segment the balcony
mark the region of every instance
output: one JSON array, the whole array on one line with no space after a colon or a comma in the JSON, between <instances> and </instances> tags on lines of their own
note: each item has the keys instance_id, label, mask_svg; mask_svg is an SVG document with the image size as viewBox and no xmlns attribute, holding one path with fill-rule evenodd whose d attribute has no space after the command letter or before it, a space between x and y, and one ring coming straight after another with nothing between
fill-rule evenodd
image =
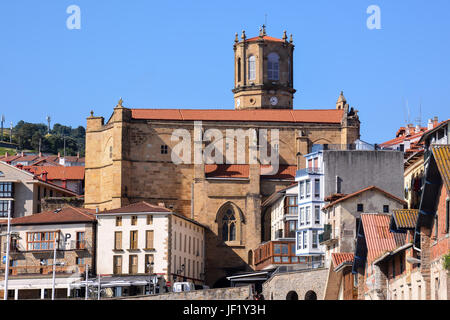
<instances>
[{"instance_id":1,"label":"balcony","mask_svg":"<svg viewBox=\"0 0 450 320\"><path fill-rule=\"evenodd\" d=\"M307 168L306 168L299 170L296 171L296 177L299 177L314 174L319 174L323 173L321 168L319 167L309 167Z\"/></svg>"},{"instance_id":2,"label":"balcony","mask_svg":"<svg viewBox=\"0 0 450 320\"><path fill-rule=\"evenodd\" d=\"M39 275L51 275L53 272L53 265L48 266L44 265L29 265L27 266L18 266L10 267L9 275L14 276ZM74 265L70 266L55 266L55 273L60 275L63 274L71 274L78 273L83 274L85 271L85 266L83 265L77 266L79 265ZM4 274L5 269L4 267L0 270L0 274Z\"/></svg>"},{"instance_id":3,"label":"balcony","mask_svg":"<svg viewBox=\"0 0 450 320\"><path fill-rule=\"evenodd\" d=\"M256 270L262 270L268 267L275 265L284 265L297 264L301 263L298 256L295 255L295 240L281 240L279 241L269 241L262 244L254 251L254 262Z\"/></svg>"},{"instance_id":4,"label":"balcony","mask_svg":"<svg viewBox=\"0 0 450 320\"><path fill-rule=\"evenodd\" d=\"M92 246L91 247L91 243L86 240L72 240L68 242L65 247L64 250L76 250L81 251L86 250L90 250Z\"/></svg>"},{"instance_id":5,"label":"balcony","mask_svg":"<svg viewBox=\"0 0 450 320\"><path fill-rule=\"evenodd\" d=\"M338 242L338 237L337 235L339 234L338 229L335 229L333 233L332 225L330 224L325 224L324 227L324 232L320 234L319 235L319 243L322 245L331 245Z\"/></svg>"}]
</instances>

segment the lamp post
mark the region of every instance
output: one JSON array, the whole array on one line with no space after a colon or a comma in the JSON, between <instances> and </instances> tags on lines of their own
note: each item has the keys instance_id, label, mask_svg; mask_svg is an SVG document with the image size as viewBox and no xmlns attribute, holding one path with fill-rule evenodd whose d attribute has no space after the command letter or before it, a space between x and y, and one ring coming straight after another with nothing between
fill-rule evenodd
<instances>
[{"instance_id":1,"label":"lamp post","mask_svg":"<svg viewBox=\"0 0 450 320\"><path fill-rule=\"evenodd\" d=\"M182 272L183 274L183 279L184 281L184 276L185 264L182 264L181 267L181 269L177 270L177 274L180 275L181 275Z\"/></svg>"},{"instance_id":2,"label":"lamp post","mask_svg":"<svg viewBox=\"0 0 450 320\"><path fill-rule=\"evenodd\" d=\"M86 278L85 287L85 300L88 300L88 269L89 267L86 263L85 268L85 280Z\"/></svg>"}]
</instances>

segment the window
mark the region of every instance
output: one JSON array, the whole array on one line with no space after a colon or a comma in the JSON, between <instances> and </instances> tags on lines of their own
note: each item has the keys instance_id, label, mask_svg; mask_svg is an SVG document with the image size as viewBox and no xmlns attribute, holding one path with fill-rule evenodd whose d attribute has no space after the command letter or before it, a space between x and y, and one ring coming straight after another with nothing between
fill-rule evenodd
<instances>
[{"instance_id":1,"label":"window","mask_svg":"<svg viewBox=\"0 0 450 320\"><path fill-rule=\"evenodd\" d=\"M188 242L189 240L188 245L188 252L190 255L191 251L191 236L189 236L188 240L189 238Z\"/></svg>"},{"instance_id":2,"label":"window","mask_svg":"<svg viewBox=\"0 0 450 320\"><path fill-rule=\"evenodd\" d=\"M312 233L312 248L318 248L318 232L317 230L313 230Z\"/></svg>"},{"instance_id":3,"label":"window","mask_svg":"<svg viewBox=\"0 0 450 320\"><path fill-rule=\"evenodd\" d=\"M281 244L275 244L274 247L274 254L281 254Z\"/></svg>"},{"instance_id":4,"label":"window","mask_svg":"<svg viewBox=\"0 0 450 320\"><path fill-rule=\"evenodd\" d=\"M277 53L273 52L268 55L268 79L271 80L279 80L279 56Z\"/></svg>"},{"instance_id":5,"label":"window","mask_svg":"<svg viewBox=\"0 0 450 320\"><path fill-rule=\"evenodd\" d=\"M309 198L311 194L311 182L310 180L306 180L305 189L306 187L306 198Z\"/></svg>"},{"instance_id":6,"label":"window","mask_svg":"<svg viewBox=\"0 0 450 320\"><path fill-rule=\"evenodd\" d=\"M314 186L315 193L315 197L320 197L320 179L315 179L315 188Z\"/></svg>"},{"instance_id":7,"label":"window","mask_svg":"<svg viewBox=\"0 0 450 320\"><path fill-rule=\"evenodd\" d=\"M364 208L363 210L363 204L357 204L357 212L363 212Z\"/></svg>"},{"instance_id":8,"label":"window","mask_svg":"<svg viewBox=\"0 0 450 320\"><path fill-rule=\"evenodd\" d=\"M0 185L0 198L13 198L13 183L11 182L1 182Z\"/></svg>"},{"instance_id":9,"label":"window","mask_svg":"<svg viewBox=\"0 0 450 320\"><path fill-rule=\"evenodd\" d=\"M135 216L131 216L131 225L137 225L137 216L133 215Z\"/></svg>"},{"instance_id":10,"label":"window","mask_svg":"<svg viewBox=\"0 0 450 320\"><path fill-rule=\"evenodd\" d=\"M255 80L256 78L256 59L253 55L249 57L248 62L248 76L249 80Z\"/></svg>"},{"instance_id":11,"label":"window","mask_svg":"<svg viewBox=\"0 0 450 320\"><path fill-rule=\"evenodd\" d=\"M149 225L153 224L153 215L147 215L147 225Z\"/></svg>"},{"instance_id":12,"label":"window","mask_svg":"<svg viewBox=\"0 0 450 320\"><path fill-rule=\"evenodd\" d=\"M116 217L116 221L115 225L118 226L122 226L122 217Z\"/></svg>"},{"instance_id":13,"label":"window","mask_svg":"<svg viewBox=\"0 0 450 320\"><path fill-rule=\"evenodd\" d=\"M284 213L287 215L297 215L297 196L289 196L285 198L285 204Z\"/></svg>"},{"instance_id":14,"label":"window","mask_svg":"<svg viewBox=\"0 0 450 320\"><path fill-rule=\"evenodd\" d=\"M138 248L138 231L130 231L130 250L137 250Z\"/></svg>"},{"instance_id":15,"label":"window","mask_svg":"<svg viewBox=\"0 0 450 320\"><path fill-rule=\"evenodd\" d=\"M76 248L79 249L84 249L86 246L85 236L85 232L77 232L76 235Z\"/></svg>"},{"instance_id":16,"label":"window","mask_svg":"<svg viewBox=\"0 0 450 320\"><path fill-rule=\"evenodd\" d=\"M389 205L383 205L383 212L385 213L389 213Z\"/></svg>"},{"instance_id":17,"label":"window","mask_svg":"<svg viewBox=\"0 0 450 320\"><path fill-rule=\"evenodd\" d=\"M32 233L27 233L27 249L28 251L39 250L51 250L55 247L53 247L55 240L56 235L57 237L57 232L36 232ZM56 241L58 241L57 238Z\"/></svg>"},{"instance_id":18,"label":"window","mask_svg":"<svg viewBox=\"0 0 450 320\"><path fill-rule=\"evenodd\" d=\"M112 146L110 146L109 151L109 157L112 158L112 153L113 149Z\"/></svg>"},{"instance_id":19,"label":"window","mask_svg":"<svg viewBox=\"0 0 450 320\"><path fill-rule=\"evenodd\" d=\"M404 271L404 260L403 262L404 257L403 254L400 254L400 262L399 260L400 268L400 273L401 275Z\"/></svg>"},{"instance_id":20,"label":"window","mask_svg":"<svg viewBox=\"0 0 450 320\"><path fill-rule=\"evenodd\" d=\"M297 232L297 249L300 250L302 249L302 232Z\"/></svg>"},{"instance_id":21,"label":"window","mask_svg":"<svg viewBox=\"0 0 450 320\"><path fill-rule=\"evenodd\" d=\"M232 209L228 209L224 215L223 214L222 223L222 240L225 241L232 241L236 240L236 221L235 217L234 212Z\"/></svg>"},{"instance_id":22,"label":"window","mask_svg":"<svg viewBox=\"0 0 450 320\"><path fill-rule=\"evenodd\" d=\"M238 58L237 63L237 70L238 82L242 81L241 80L241 58Z\"/></svg>"},{"instance_id":23,"label":"window","mask_svg":"<svg viewBox=\"0 0 450 320\"><path fill-rule=\"evenodd\" d=\"M85 265L85 258L81 257L76 257L76 262L75 260L76 265Z\"/></svg>"},{"instance_id":24,"label":"window","mask_svg":"<svg viewBox=\"0 0 450 320\"><path fill-rule=\"evenodd\" d=\"M290 254L289 253L289 248L288 244L282 244L281 249L281 254L286 255Z\"/></svg>"},{"instance_id":25,"label":"window","mask_svg":"<svg viewBox=\"0 0 450 320\"><path fill-rule=\"evenodd\" d=\"M113 273L116 274L121 274L122 272L122 256L114 256L113 259Z\"/></svg>"},{"instance_id":26,"label":"window","mask_svg":"<svg viewBox=\"0 0 450 320\"><path fill-rule=\"evenodd\" d=\"M146 249L153 249L154 247L154 231L152 230L147 230L146 233Z\"/></svg>"},{"instance_id":27,"label":"window","mask_svg":"<svg viewBox=\"0 0 450 320\"><path fill-rule=\"evenodd\" d=\"M303 233L303 248L306 249L307 247L307 233L305 230Z\"/></svg>"},{"instance_id":28,"label":"window","mask_svg":"<svg viewBox=\"0 0 450 320\"><path fill-rule=\"evenodd\" d=\"M136 274L138 271L138 256L136 255L130 255L129 258L129 274Z\"/></svg>"},{"instance_id":29,"label":"window","mask_svg":"<svg viewBox=\"0 0 450 320\"><path fill-rule=\"evenodd\" d=\"M166 145L161 145L161 154L168 154L168 146Z\"/></svg>"},{"instance_id":30,"label":"window","mask_svg":"<svg viewBox=\"0 0 450 320\"><path fill-rule=\"evenodd\" d=\"M184 250L182 251L186 252L187 237L187 235L184 235Z\"/></svg>"},{"instance_id":31,"label":"window","mask_svg":"<svg viewBox=\"0 0 450 320\"><path fill-rule=\"evenodd\" d=\"M299 189L300 199L303 199L304 197L304 183L305 185L304 181L301 181L299 185Z\"/></svg>"},{"instance_id":32,"label":"window","mask_svg":"<svg viewBox=\"0 0 450 320\"><path fill-rule=\"evenodd\" d=\"M305 220L304 213L304 207L301 207L300 210L300 225L304 225L304 218Z\"/></svg>"},{"instance_id":33,"label":"window","mask_svg":"<svg viewBox=\"0 0 450 320\"><path fill-rule=\"evenodd\" d=\"M395 261L395 255L392 260L392 277L395 278L396 276Z\"/></svg>"},{"instance_id":34,"label":"window","mask_svg":"<svg viewBox=\"0 0 450 320\"><path fill-rule=\"evenodd\" d=\"M320 206L315 206L315 224L320 224Z\"/></svg>"},{"instance_id":35,"label":"window","mask_svg":"<svg viewBox=\"0 0 450 320\"><path fill-rule=\"evenodd\" d=\"M309 225L311 220L310 217L311 219L311 208L312 207L308 206L306 208L306 215L305 213L306 219L306 225Z\"/></svg>"},{"instance_id":36,"label":"window","mask_svg":"<svg viewBox=\"0 0 450 320\"><path fill-rule=\"evenodd\" d=\"M289 238L294 238L295 236L295 232L297 228L297 221L295 220L291 220L286 222L286 227L285 236Z\"/></svg>"},{"instance_id":37,"label":"window","mask_svg":"<svg viewBox=\"0 0 450 320\"><path fill-rule=\"evenodd\" d=\"M122 250L122 232L115 232L114 249L117 250Z\"/></svg>"},{"instance_id":38,"label":"window","mask_svg":"<svg viewBox=\"0 0 450 320\"><path fill-rule=\"evenodd\" d=\"M177 246L177 241L176 238L177 240L176 236L176 232L174 232L174 250L176 250Z\"/></svg>"},{"instance_id":39,"label":"window","mask_svg":"<svg viewBox=\"0 0 450 320\"><path fill-rule=\"evenodd\" d=\"M8 210L10 201L11 203L11 217L13 217L13 210L14 206L12 202L13 201L5 200L0 200L0 216L3 217L7 217L8 215Z\"/></svg>"},{"instance_id":40,"label":"window","mask_svg":"<svg viewBox=\"0 0 450 320\"><path fill-rule=\"evenodd\" d=\"M145 257L145 273L149 274L153 274L153 267L152 263L154 262L154 258L153 254L146 254Z\"/></svg>"}]
</instances>

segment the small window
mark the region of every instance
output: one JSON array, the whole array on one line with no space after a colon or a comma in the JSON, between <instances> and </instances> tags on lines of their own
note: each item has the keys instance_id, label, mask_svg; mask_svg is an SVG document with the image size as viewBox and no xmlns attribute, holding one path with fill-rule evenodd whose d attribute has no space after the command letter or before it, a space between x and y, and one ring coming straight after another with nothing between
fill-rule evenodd
<instances>
[{"instance_id":1,"label":"small window","mask_svg":"<svg viewBox=\"0 0 450 320\"><path fill-rule=\"evenodd\" d=\"M268 55L268 65L267 63L268 69L268 79L271 80L279 80L279 56L277 53L273 52Z\"/></svg>"},{"instance_id":2,"label":"small window","mask_svg":"<svg viewBox=\"0 0 450 320\"><path fill-rule=\"evenodd\" d=\"M357 212L363 212L364 210L363 204L357 204Z\"/></svg>"},{"instance_id":3,"label":"small window","mask_svg":"<svg viewBox=\"0 0 450 320\"><path fill-rule=\"evenodd\" d=\"M122 226L122 217L116 217L116 224L114 225L118 226Z\"/></svg>"},{"instance_id":4,"label":"small window","mask_svg":"<svg viewBox=\"0 0 450 320\"><path fill-rule=\"evenodd\" d=\"M385 213L389 213L389 205L383 205L383 212Z\"/></svg>"},{"instance_id":5,"label":"small window","mask_svg":"<svg viewBox=\"0 0 450 320\"><path fill-rule=\"evenodd\" d=\"M131 219L131 225L137 225L137 216L132 216Z\"/></svg>"},{"instance_id":6,"label":"small window","mask_svg":"<svg viewBox=\"0 0 450 320\"><path fill-rule=\"evenodd\" d=\"M249 57L248 62L248 76L249 80L255 80L256 78L256 59L253 55Z\"/></svg>"},{"instance_id":7,"label":"small window","mask_svg":"<svg viewBox=\"0 0 450 320\"><path fill-rule=\"evenodd\" d=\"M446 214L445 219L446 217L445 224L445 232L448 233L450 232L450 200L446 200Z\"/></svg>"},{"instance_id":8,"label":"small window","mask_svg":"<svg viewBox=\"0 0 450 320\"><path fill-rule=\"evenodd\" d=\"M153 215L147 215L147 225L149 225L153 224Z\"/></svg>"},{"instance_id":9,"label":"small window","mask_svg":"<svg viewBox=\"0 0 450 320\"><path fill-rule=\"evenodd\" d=\"M168 154L168 146L166 145L161 145L161 154Z\"/></svg>"}]
</instances>

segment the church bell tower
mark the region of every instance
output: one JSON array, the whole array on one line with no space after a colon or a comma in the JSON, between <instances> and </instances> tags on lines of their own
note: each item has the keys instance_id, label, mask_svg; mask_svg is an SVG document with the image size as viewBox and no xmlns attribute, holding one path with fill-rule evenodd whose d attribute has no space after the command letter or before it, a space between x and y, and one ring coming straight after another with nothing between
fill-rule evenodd
<instances>
[{"instance_id":1,"label":"church bell tower","mask_svg":"<svg viewBox=\"0 0 450 320\"><path fill-rule=\"evenodd\" d=\"M293 87L293 53L294 47L291 33L289 41L285 30L282 39L267 36L264 24L260 30L259 36L247 39L244 31L242 31L241 40L239 41L237 32L234 45L235 61L235 77L233 93L234 93L235 110L252 109L293 109L293 96L296 90Z\"/></svg>"}]
</instances>

